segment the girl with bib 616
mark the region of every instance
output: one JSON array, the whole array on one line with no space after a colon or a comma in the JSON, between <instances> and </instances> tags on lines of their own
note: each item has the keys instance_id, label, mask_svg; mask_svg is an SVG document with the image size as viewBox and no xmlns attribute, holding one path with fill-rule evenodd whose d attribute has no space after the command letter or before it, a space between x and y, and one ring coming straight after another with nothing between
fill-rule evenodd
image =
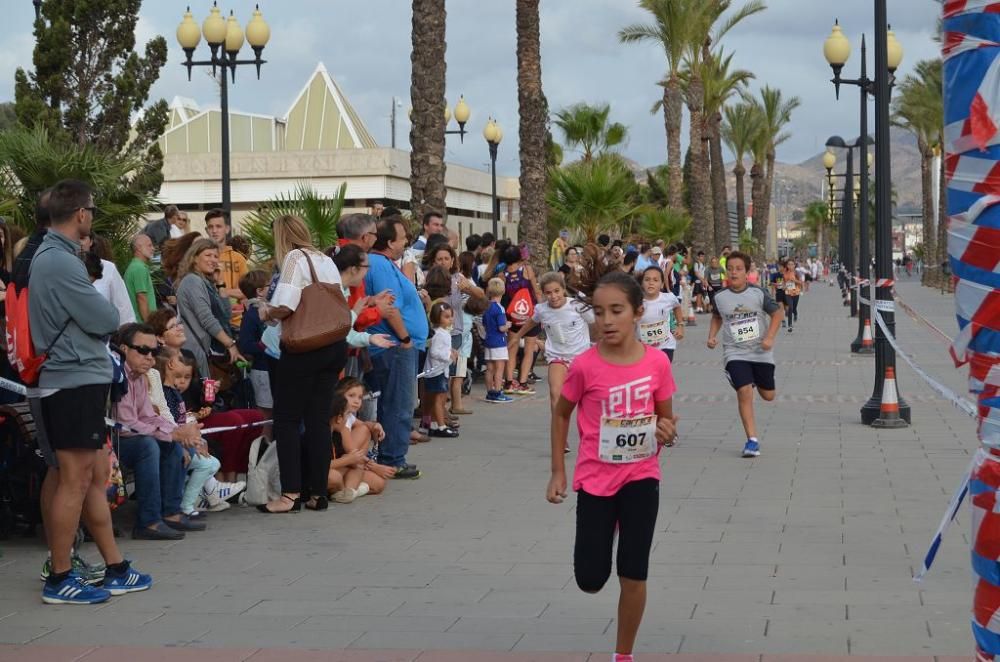
<instances>
[{"instance_id":1,"label":"girl with bib 616","mask_svg":"<svg viewBox=\"0 0 1000 662\"><path fill-rule=\"evenodd\" d=\"M680 311L681 301L676 295L669 291L665 291L665 281L663 271L657 267L649 267L641 274L641 281L644 298L643 303L643 313L636 327L639 340L644 344L662 350L673 363L676 341L684 338L684 322Z\"/></svg>"},{"instance_id":2,"label":"girl with bib 616","mask_svg":"<svg viewBox=\"0 0 1000 662\"><path fill-rule=\"evenodd\" d=\"M613 544L618 529L617 573L620 581L615 662L631 662L633 648L645 605L649 558L658 510L660 470L658 454L661 445L672 445L676 435L676 418L671 407L675 387L669 360L662 351L638 342L635 329L643 311L643 293L637 281L625 273L611 272L600 280L592 298L600 342L574 359L552 416L551 435L552 473L545 498L552 503L562 503L568 490L564 454L572 412L576 409L580 443L572 487L578 493L574 566L577 584L586 593L597 593L611 574Z\"/></svg>"}]
</instances>

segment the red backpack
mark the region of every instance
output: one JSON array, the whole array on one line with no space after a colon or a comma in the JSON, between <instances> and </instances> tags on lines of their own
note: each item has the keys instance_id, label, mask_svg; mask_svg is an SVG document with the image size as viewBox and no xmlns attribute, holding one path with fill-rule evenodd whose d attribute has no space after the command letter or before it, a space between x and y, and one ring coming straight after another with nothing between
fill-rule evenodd
<instances>
[{"instance_id":1,"label":"red backpack","mask_svg":"<svg viewBox=\"0 0 1000 662\"><path fill-rule=\"evenodd\" d=\"M37 355L31 336L28 300L30 295L28 285L18 289L12 282L6 293L6 340L8 361L17 372L22 382L29 387L37 384L41 367L51 350L68 326L69 319L45 351Z\"/></svg>"},{"instance_id":2,"label":"red backpack","mask_svg":"<svg viewBox=\"0 0 1000 662\"><path fill-rule=\"evenodd\" d=\"M515 293L508 304L506 311L508 317L514 325L522 325L532 318L535 306L530 288L522 288Z\"/></svg>"}]
</instances>

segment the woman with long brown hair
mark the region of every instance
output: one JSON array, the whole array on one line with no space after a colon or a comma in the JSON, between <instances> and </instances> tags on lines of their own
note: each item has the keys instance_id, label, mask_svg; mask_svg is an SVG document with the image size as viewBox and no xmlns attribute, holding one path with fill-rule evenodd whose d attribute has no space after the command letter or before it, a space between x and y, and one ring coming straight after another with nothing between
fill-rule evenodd
<instances>
[{"instance_id":1,"label":"woman with long brown hair","mask_svg":"<svg viewBox=\"0 0 1000 662\"><path fill-rule=\"evenodd\" d=\"M257 507L262 512L273 514L295 512L301 509L303 495L307 493L306 509L324 510L328 507L327 492L328 473L332 454L329 427L334 390L347 359L347 342L342 340L311 351L292 353L282 345L275 378L274 409L274 431L277 444L282 493L278 499ZM324 283L341 285L341 275L334 261L317 248L305 223L298 217L287 215L274 220L275 262L281 265L280 278L270 302L261 308L261 320L284 320L297 313L303 289L317 280Z\"/></svg>"}]
</instances>

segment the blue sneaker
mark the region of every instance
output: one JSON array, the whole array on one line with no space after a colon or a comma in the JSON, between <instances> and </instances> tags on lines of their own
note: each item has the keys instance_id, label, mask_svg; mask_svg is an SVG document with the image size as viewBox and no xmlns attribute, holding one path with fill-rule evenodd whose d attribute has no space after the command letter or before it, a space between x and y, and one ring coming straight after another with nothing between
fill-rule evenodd
<instances>
[{"instance_id":1,"label":"blue sneaker","mask_svg":"<svg viewBox=\"0 0 1000 662\"><path fill-rule=\"evenodd\" d=\"M140 573L133 568L129 564L123 574L116 573L111 567L107 568L105 576L104 586L111 595L120 595L132 592L144 591L150 588L153 582L151 576Z\"/></svg>"},{"instance_id":2,"label":"blue sneaker","mask_svg":"<svg viewBox=\"0 0 1000 662\"><path fill-rule=\"evenodd\" d=\"M748 439L743 450L742 457L749 458L758 457L760 454L760 445L758 441L754 439Z\"/></svg>"},{"instance_id":3,"label":"blue sneaker","mask_svg":"<svg viewBox=\"0 0 1000 662\"><path fill-rule=\"evenodd\" d=\"M111 592L105 589L88 585L83 578L71 573L68 577L56 586L51 586L47 580L44 585L42 595L42 601L47 604L86 605L106 602L111 596Z\"/></svg>"}]
</instances>

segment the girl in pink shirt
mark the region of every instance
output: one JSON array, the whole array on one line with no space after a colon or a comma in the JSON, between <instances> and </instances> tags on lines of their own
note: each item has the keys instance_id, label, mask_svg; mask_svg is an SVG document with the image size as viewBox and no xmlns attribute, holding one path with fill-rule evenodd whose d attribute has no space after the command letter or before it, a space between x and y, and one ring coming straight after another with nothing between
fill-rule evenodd
<instances>
[{"instance_id":1,"label":"girl in pink shirt","mask_svg":"<svg viewBox=\"0 0 1000 662\"><path fill-rule=\"evenodd\" d=\"M564 454L572 412L576 407L580 444L572 487L578 494L574 567L577 583L584 592L597 593L611 575L612 549L616 528L619 533L617 567L621 588L618 610L616 652L612 662L631 662L634 643L645 606L648 565L658 508L660 469L658 459L659 446L674 444L676 419L671 408L675 386L668 357L655 348L645 346L636 338L636 325L643 313L643 293L637 281L625 273L613 272L601 278L593 297L593 309L601 338L597 345L577 357L571 365L560 397L553 410L551 430L552 474L547 491L547 501L559 504L566 498L567 486Z\"/></svg>"}]
</instances>

